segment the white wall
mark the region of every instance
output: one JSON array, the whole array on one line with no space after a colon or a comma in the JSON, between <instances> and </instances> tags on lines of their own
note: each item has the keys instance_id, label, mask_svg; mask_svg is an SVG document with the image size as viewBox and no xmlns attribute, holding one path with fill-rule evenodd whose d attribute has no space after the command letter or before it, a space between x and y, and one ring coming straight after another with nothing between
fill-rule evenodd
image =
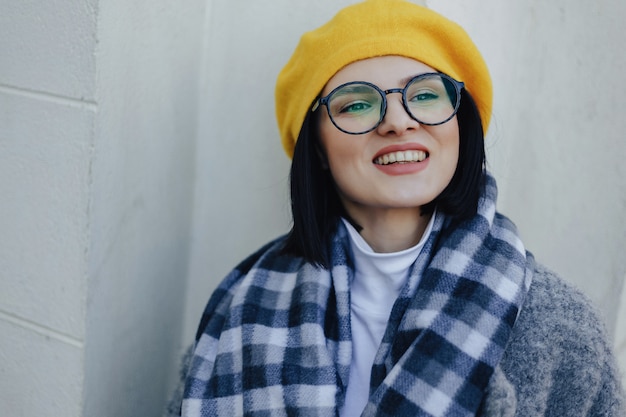
<instances>
[{"instance_id":1,"label":"white wall","mask_svg":"<svg viewBox=\"0 0 626 417\"><path fill-rule=\"evenodd\" d=\"M4 415L23 416L80 416L83 390L84 367L86 295L88 262L86 253L89 237L90 168L93 149L93 128L98 114L95 102L96 30L95 1L86 1L80 5L51 2L3 2L0 11L0 197L0 335L0 409Z\"/></svg>"},{"instance_id":2,"label":"white wall","mask_svg":"<svg viewBox=\"0 0 626 417\"><path fill-rule=\"evenodd\" d=\"M87 299L84 414L90 416L158 416L170 391L166 381L174 370L173 356L178 350L189 252L197 115L197 89L201 57L201 45L205 6L203 1L172 2L168 0L111 0L99 3L97 86L98 117L94 129L95 146L92 170L91 218Z\"/></svg>"},{"instance_id":3,"label":"white wall","mask_svg":"<svg viewBox=\"0 0 626 417\"><path fill-rule=\"evenodd\" d=\"M3 2L0 14L0 196L0 333L0 414L15 416L159 416L169 392L180 337L189 249L197 114L197 96L205 2L189 0L182 5L163 0L57 2L53 1Z\"/></svg>"}]
</instances>

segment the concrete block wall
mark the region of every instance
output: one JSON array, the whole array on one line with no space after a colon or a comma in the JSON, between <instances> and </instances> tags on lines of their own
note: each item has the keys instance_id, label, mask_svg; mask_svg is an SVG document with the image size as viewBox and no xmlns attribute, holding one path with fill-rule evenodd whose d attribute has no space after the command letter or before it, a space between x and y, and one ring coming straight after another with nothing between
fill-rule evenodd
<instances>
[{"instance_id":1,"label":"concrete block wall","mask_svg":"<svg viewBox=\"0 0 626 417\"><path fill-rule=\"evenodd\" d=\"M0 395L1 414L19 416L80 415L83 391L87 273L88 267L87 250L89 238L89 175L93 150L93 131L97 115L95 71L96 25L95 1L85 1L80 6L58 2L4 2L0 8L0 233Z\"/></svg>"},{"instance_id":2,"label":"concrete block wall","mask_svg":"<svg viewBox=\"0 0 626 417\"><path fill-rule=\"evenodd\" d=\"M195 169L194 158L197 128L198 79L201 65L205 2L197 0L180 3L167 0L115 0L98 3L97 90L98 116L94 127L95 153L93 161L88 276L86 329L84 414L90 416L159 416L170 393L169 378L177 372L180 331L187 277Z\"/></svg>"},{"instance_id":3,"label":"concrete block wall","mask_svg":"<svg viewBox=\"0 0 626 417\"><path fill-rule=\"evenodd\" d=\"M181 5L163 0L126 2L89 0L81 2L43 1L3 2L0 10L0 276L0 414L15 416L119 416L160 415L169 394L171 377L176 371L189 251L197 114L197 85L201 61L205 2L192 0Z\"/></svg>"}]
</instances>

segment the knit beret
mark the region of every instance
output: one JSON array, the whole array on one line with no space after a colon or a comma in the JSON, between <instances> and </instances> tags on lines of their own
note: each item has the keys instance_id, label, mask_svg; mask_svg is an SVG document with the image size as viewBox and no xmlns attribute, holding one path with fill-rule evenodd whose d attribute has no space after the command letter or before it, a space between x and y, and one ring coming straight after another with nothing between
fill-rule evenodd
<instances>
[{"instance_id":1,"label":"knit beret","mask_svg":"<svg viewBox=\"0 0 626 417\"><path fill-rule=\"evenodd\" d=\"M405 0L366 0L341 10L326 24L303 35L293 54L278 76L275 94L276 116L283 146L288 156L292 157L296 141L306 114L326 84L340 69L353 62L378 56L395 55L412 58L465 83L465 87L477 104L485 133L489 124L492 106L492 85L487 67L479 51L466 32L457 24L431 10Z\"/></svg>"}]
</instances>

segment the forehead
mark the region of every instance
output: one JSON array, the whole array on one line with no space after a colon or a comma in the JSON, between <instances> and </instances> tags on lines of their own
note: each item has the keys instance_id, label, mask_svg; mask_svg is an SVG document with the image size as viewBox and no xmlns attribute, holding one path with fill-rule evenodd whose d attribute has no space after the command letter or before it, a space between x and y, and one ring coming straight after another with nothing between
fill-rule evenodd
<instances>
[{"instance_id":1,"label":"forehead","mask_svg":"<svg viewBox=\"0 0 626 417\"><path fill-rule=\"evenodd\" d=\"M437 72L433 68L419 61L410 58L399 56L381 56L357 61L347 65L337 72L327 83L322 92L322 95L326 95L336 87L347 82L356 81L365 81L370 82L384 89L403 87L408 79L420 74L430 72Z\"/></svg>"}]
</instances>

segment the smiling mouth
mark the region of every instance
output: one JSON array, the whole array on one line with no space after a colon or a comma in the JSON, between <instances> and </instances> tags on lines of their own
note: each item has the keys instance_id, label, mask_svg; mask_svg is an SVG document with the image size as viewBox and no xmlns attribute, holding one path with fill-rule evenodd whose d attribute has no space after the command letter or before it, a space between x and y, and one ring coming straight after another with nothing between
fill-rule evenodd
<instances>
[{"instance_id":1,"label":"smiling mouth","mask_svg":"<svg viewBox=\"0 0 626 417\"><path fill-rule=\"evenodd\" d=\"M410 150L406 151L402 151L392 152L381 156L374 159L373 163L380 165L387 165L397 163L407 163L420 162L424 160L428 157L428 153L424 151L418 150Z\"/></svg>"}]
</instances>

